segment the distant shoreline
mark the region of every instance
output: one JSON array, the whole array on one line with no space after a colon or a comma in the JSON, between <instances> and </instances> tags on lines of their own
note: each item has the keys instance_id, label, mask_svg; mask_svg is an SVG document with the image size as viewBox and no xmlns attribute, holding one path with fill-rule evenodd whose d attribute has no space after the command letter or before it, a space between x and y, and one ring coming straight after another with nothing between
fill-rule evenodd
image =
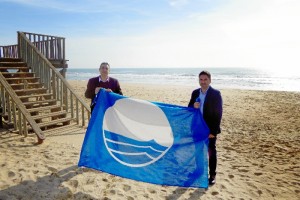
<instances>
[{"instance_id":1,"label":"distant shoreline","mask_svg":"<svg viewBox=\"0 0 300 200\"><path fill-rule=\"evenodd\" d=\"M249 90L272 91L287 91L300 92L300 74L298 75L292 74L288 76L268 73L255 69L225 68L211 68L210 71L212 75L212 86L219 89L238 89ZM199 85L198 80L199 68L112 68L111 71L110 76L118 79L122 83L130 83L154 85L162 85L189 86L198 87ZM88 80L88 79L99 75L98 69L68 69L66 74L67 80Z\"/></svg>"},{"instance_id":2,"label":"distant shoreline","mask_svg":"<svg viewBox=\"0 0 300 200\"><path fill-rule=\"evenodd\" d=\"M267 92L283 92L296 93L300 93L300 91L294 91L276 90L264 89L246 88L233 88L219 87L215 86L213 83L210 85L216 89L223 90L231 90L250 91ZM143 85L150 87L160 87L163 85L159 83L143 83L125 82L121 82L122 85L130 85L134 86ZM176 87L189 88L193 88L195 89L201 87L198 85L180 85L168 84L164 84L163 87L169 87L171 88ZM67 81L76 82L86 82L87 84L87 80L69 80Z\"/></svg>"}]
</instances>

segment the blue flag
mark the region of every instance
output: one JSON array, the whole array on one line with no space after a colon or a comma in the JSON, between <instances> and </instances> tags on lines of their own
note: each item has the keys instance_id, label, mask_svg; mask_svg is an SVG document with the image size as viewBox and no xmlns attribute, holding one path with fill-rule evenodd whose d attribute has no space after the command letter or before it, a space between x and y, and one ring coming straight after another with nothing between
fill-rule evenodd
<instances>
[{"instance_id":1,"label":"blue flag","mask_svg":"<svg viewBox=\"0 0 300 200\"><path fill-rule=\"evenodd\" d=\"M209 130L203 119L199 109L191 108L168 104L135 99L107 92L103 89L97 94L96 104L91 117L84 140L78 166L82 166L98 170L130 179L156 184L186 187L197 187L208 188L208 158L207 160Z\"/></svg>"}]
</instances>

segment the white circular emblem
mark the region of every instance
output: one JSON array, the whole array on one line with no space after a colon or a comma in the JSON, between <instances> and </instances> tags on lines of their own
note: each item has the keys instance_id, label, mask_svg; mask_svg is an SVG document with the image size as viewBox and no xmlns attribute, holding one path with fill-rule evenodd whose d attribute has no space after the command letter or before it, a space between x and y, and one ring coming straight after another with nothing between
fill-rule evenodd
<instances>
[{"instance_id":1,"label":"white circular emblem","mask_svg":"<svg viewBox=\"0 0 300 200\"><path fill-rule=\"evenodd\" d=\"M103 129L103 136L105 145L111 156L120 163L132 167L142 167L150 164L161 158L170 148L173 144L174 138L169 122L164 112L156 105L147 101L128 98L122 98L124 99L117 100L113 106L108 108L104 114Z\"/></svg>"}]
</instances>

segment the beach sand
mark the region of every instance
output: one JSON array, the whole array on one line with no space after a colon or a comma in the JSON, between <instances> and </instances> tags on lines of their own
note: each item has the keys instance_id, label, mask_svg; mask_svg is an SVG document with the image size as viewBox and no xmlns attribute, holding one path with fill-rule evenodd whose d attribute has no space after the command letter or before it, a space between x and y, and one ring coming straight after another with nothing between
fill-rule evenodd
<instances>
[{"instance_id":1,"label":"beach sand","mask_svg":"<svg viewBox=\"0 0 300 200\"><path fill-rule=\"evenodd\" d=\"M282 199L293 200L300 199L300 93L241 90L227 90L221 90L223 98L224 110L222 125L222 132L218 137L217 146L218 152L217 183L207 189L185 188L155 185L126 179L90 169L77 167L81 147L84 137L85 130L57 133L53 135L49 135L42 145L34 145L36 139L35 135L24 137L13 133L5 129L1 129L0 136L0 200L9 200L20 199L24 200L47 199L79 199L124 199L128 200L137 199L150 199L157 200L161 199L178 200L188 199L192 200L201 199ZM124 95L135 98L187 106L191 93L197 86L193 87L158 85L121 84ZM82 97L87 83L86 81L69 81L77 93Z\"/></svg>"}]
</instances>

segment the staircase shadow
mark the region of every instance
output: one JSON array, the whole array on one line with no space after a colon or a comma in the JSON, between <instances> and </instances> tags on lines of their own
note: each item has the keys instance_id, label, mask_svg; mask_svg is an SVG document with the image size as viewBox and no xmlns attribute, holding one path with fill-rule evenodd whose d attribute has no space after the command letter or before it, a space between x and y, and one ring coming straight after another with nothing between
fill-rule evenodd
<instances>
[{"instance_id":1,"label":"staircase shadow","mask_svg":"<svg viewBox=\"0 0 300 200\"><path fill-rule=\"evenodd\" d=\"M86 128L78 127L76 127L72 129L64 129L63 131L59 131L53 132L49 134L48 134L45 136L49 138L52 137L62 136L75 135L84 135L86 132Z\"/></svg>"},{"instance_id":2,"label":"staircase shadow","mask_svg":"<svg viewBox=\"0 0 300 200\"><path fill-rule=\"evenodd\" d=\"M177 187L170 195L166 196L165 200L171 200L184 199L182 198L189 200L197 200L206 193L207 189L203 188L193 188ZM189 180L188 181L192 183L195 179L196 181L196 177L191 176ZM188 199L187 197L188 195Z\"/></svg>"},{"instance_id":3,"label":"staircase shadow","mask_svg":"<svg viewBox=\"0 0 300 200\"><path fill-rule=\"evenodd\" d=\"M18 199L27 200L50 199L85 199L95 200L97 199L88 194L81 192L73 193L69 187L63 185L63 183L69 181L68 184L72 184L72 187L76 187L78 184L76 180L70 181L69 180L78 175L79 175L85 172L81 169L74 165L53 173L49 175L42 177L38 177L36 181L30 180L25 180L17 185L9 187L0 191L0 200L7 200ZM49 193L49 188L51 188L51 196Z\"/></svg>"},{"instance_id":4,"label":"staircase shadow","mask_svg":"<svg viewBox=\"0 0 300 200\"><path fill-rule=\"evenodd\" d=\"M21 137L19 136L21 135L13 133L7 129L5 128L0 128L0 144L3 144L12 142Z\"/></svg>"},{"instance_id":5,"label":"staircase shadow","mask_svg":"<svg viewBox=\"0 0 300 200\"><path fill-rule=\"evenodd\" d=\"M206 193L207 189L201 188L192 188L194 189L188 188L180 188L180 187L173 191L173 194L167 196L166 199L167 200L172 200L183 199L183 196L187 196L188 195L183 195L187 192L189 197L185 199L188 200L198 200Z\"/></svg>"}]
</instances>

